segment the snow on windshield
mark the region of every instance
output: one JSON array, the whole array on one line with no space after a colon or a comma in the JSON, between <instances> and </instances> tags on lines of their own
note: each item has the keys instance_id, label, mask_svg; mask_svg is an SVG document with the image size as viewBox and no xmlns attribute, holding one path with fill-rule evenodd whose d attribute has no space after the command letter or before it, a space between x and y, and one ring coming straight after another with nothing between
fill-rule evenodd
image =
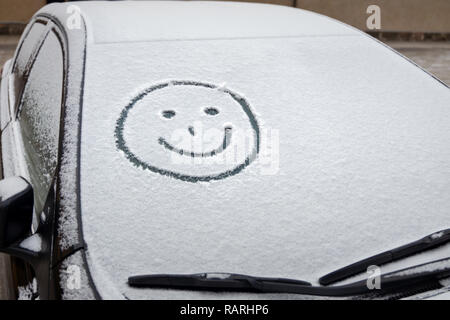
<instances>
[{"instance_id":1,"label":"snow on windshield","mask_svg":"<svg viewBox=\"0 0 450 320\"><path fill-rule=\"evenodd\" d=\"M336 268L450 226L448 185L450 168L450 113L448 108L449 90L399 56L363 35L350 36L277 39L248 39L156 42L97 45L89 46L83 115L81 157L81 193L83 228L94 279L104 297L155 298L198 298L227 296L171 290L136 290L126 286L128 276L140 274L222 272L303 279L314 282L322 275ZM248 114L241 112L233 102L204 88L184 88L176 86L155 91L150 89L162 83L187 80L221 86L246 100L259 125L261 136L261 148L256 159L238 173L218 180L192 182L155 171L133 162L118 145L117 128L126 109L143 96L131 111L123 130L127 145L137 159L158 168L188 170L174 160L204 161L204 157L192 157L196 150L196 125L216 127L222 133L205 141L204 150L210 150L221 143L226 125L238 127L248 122ZM205 108L216 108L218 112L204 113ZM177 150L160 142L161 137ZM202 91L193 95L191 89Z\"/></svg>"}]
</instances>

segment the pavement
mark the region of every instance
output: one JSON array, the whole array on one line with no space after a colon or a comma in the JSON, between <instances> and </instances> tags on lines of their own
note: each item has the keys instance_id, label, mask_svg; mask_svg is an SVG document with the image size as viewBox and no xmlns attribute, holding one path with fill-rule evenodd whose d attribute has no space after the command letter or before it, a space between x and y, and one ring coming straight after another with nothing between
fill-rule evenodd
<instances>
[{"instance_id":1,"label":"pavement","mask_svg":"<svg viewBox=\"0 0 450 320\"><path fill-rule=\"evenodd\" d=\"M387 42L385 43L416 63L423 68L440 79L450 87L450 42ZM3 299L13 298L11 287L11 277L9 272L10 268L9 260L7 256L0 254L0 300ZM0 66L2 66L6 60L13 56L16 47L19 40L19 36L8 36L0 35Z\"/></svg>"}]
</instances>

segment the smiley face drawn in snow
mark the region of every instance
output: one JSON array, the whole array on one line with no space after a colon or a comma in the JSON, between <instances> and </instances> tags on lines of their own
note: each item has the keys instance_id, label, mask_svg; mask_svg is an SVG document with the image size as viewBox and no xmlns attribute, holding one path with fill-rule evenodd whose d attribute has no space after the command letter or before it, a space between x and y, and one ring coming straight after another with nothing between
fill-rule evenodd
<instances>
[{"instance_id":1,"label":"smiley face drawn in snow","mask_svg":"<svg viewBox=\"0 0 450 320\"><path fill-rule=\"evenodd\" d=\"M239 173L255 159L259 151L260 135L257 121L246 99L230 90L208 83L193 81L179 81L175 80L152 85L136 96L122 111L115 128L116 146L134 166L163 175L190 182L219 180Z\"/></svg>"}]
</instances>

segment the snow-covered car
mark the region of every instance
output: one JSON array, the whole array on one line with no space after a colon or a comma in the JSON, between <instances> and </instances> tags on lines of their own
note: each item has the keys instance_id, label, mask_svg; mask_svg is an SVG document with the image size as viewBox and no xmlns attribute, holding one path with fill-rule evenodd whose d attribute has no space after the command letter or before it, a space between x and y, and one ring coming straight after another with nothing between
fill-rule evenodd
<instances>
[{"instance_id":1,"label":"snow-covered car","mask_svg":"<svg viewBox=\"0 0 450 320\"><path fill-rule=\"evenodd\" d=\"M1 145L4 180L0 181L0 249L30 266L33 296L43 299L86 299L99 298L128 299L293 299L330 297L353 298L429 298L450 290L449 226L450 219L450 93L447 86L377 40L345 24L308 11L275 5L190 1L128 1L60 3L48 5L35 14L23 35L14 57L4 65L1 82ZM26 268L13 270L20 279Z\"/></svg>"}]
</instances>

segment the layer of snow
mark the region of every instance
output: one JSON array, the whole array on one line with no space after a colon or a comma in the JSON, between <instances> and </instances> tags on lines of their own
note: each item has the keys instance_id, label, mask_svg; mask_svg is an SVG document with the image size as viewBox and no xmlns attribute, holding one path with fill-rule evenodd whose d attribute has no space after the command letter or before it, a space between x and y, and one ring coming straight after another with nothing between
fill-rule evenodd
<instances>
[{"instance_id":1,"label":"layer of snow","mask_svg":"<svg viewBox=\"0 0 450 320\"><path fill-rule=\"evenodd\" d=\"M147 1L137 2L122 1L97 3L83 2L74 4L80 8L80 12L87 17L90 30L91 40L98 43L114 43L118 42L184 40L230 38L281 37L332 35L346 35L356 33L352 28L311 12L282 6L242 3L183 1ZM47 8L43 10L57 10L56 5L67 9L67 4L53 4L54 8Z\"/></svg>"},{"instance_id":2,"label":"layer of snow","mask_svg":"<svg viewBox=\"0 0 450 320\"><path fill-rule=\"evenodd\" d=\"M140 290L127 287L127 278L133 274L227 272L264 276L295 278L316 282L321 275L360 259L415 240L449 226L450 136L450 94L447 88L394 53L364 35L348 37L301 37L297 38L183 41L89 45L82 131L81 170L81 193L83 226L93 270L101 270L101 278L94 271L94 279L101 293L106 294L111 283L128 298L189 298L256 297L252 295L234 295L166 290ZM159 83L165 79L193 80L217 84L226 83L228 88L243 95L254 110L261 129L278 130L280 139L279 152L279 171L274 175L263 175L261 169L266 164L260 159L235 176L208 183L192 183L170 178L135 166L117 150L114 134L118 117L143 85ZM175 93L171 98L182 102L185 97ZM138 132L144 137L148 134L144 126Z\"/></svg>"},{"instance_id":3,"label":"layer of snow","mask_svg":"<svg viewBox=\"0 0 450 320\"><path fill-rule=\"evenodd\" d=\"M19 177L10 177L5 179L0 182L0 201L4 201L7 200L13 196L24 191L28 186L27 182L23 179Z\"/></svg>"},{"instance_id":4,"label":"layer of snow","mask_svg":"<svg viewBox=\"0 0 450 320\"><path fill-rule=\"evenodd\" d=\"M18 300L32 300L35 293L37 293L38 287L37 281L34 277L32 281L32 282L23 287L18 286L18 291L19 297L18 295Z\"/></svg>"},{"instance_id":5,"label":"layer of snow","mask_svg":"<svg viewBox=\"0 0 450 320\"><path fill-rule=\"evenodd\" d=\"M93 300L95 297L90 285L88 275L83 260L82 251L80 250L71 255L62 262L58 269L59 277L59 283L62 290L62 299L67 300Z\"/></svg>"},{"instance_id":6,"label":"layer of snow","mask_svg":"<svg viewBox=\"0 0 450 320\"><path fill-rule=\"evenodd\" d=\"M26 239L20 243L20 247L34 252L38 252L41 251L42 247L42 239L40 235L38 234L34 234Z\"/></svg>"},{"instance_id":7,"label":"layer of snow","mask_svg":"<svg viewBox=\"0 0 450 320\"><path fill-rule=\"evenodd\" d=\"M59 244L64 250L71 246L77 245L82 241L79 237L79 230L77 200L77 182L78 158L78 130L81 125L79 119L80 107L81 103L84 72L85 36L84 24L82 20L80 26L81 30L77 29L71 30L68 39L68 48L75 49L65 54L70 56L67 67L68 86L66 88L67 95L65 105L63 143L64 152L60 164L60 212L58 225L60 229L61 236ZM62 7L56 6L61 9L60 14L67 18L67 11Z\"/></svg>"}]
</instances>

